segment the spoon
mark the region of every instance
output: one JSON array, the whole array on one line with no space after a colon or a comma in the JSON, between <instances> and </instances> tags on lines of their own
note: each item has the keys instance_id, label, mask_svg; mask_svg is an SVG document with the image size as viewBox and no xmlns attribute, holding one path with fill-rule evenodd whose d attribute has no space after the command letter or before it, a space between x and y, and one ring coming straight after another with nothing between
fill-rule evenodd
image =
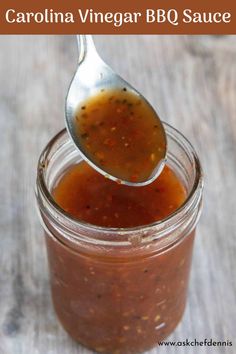
<instances>
[{"instance_id":1,"label":"spoon","mask_svg":"<svg viewBox=\"0 0 236 354\"><path fill-rule=\"evenodd\" d=\"M119 183L131 186L143 186L148 184L158 177L162 170L166 162L167 144L165 131L159 117L152 107L142 95L134 88L111 69L101 58L97 52L91 35L77 35L79 54L79 61L76 73L75 74L70 85L66 99L65 111L66 125L69 134L79 151L84 160L100 173L109 178ZM161 138L163 142L161 156L152 172L150 176L144 180L140 181L125 180L119 176L114 175L103 166L100 165L90 157L84 148L81 140L82 140L78 133L76 121L76 113L79 105L92 96L98 94L101 90L118 89L122 90L125 86L125 91L133 93L149 107L147 108L152 110L152 114L155 118L160 130Z\"/></svg>"}]
</instances>

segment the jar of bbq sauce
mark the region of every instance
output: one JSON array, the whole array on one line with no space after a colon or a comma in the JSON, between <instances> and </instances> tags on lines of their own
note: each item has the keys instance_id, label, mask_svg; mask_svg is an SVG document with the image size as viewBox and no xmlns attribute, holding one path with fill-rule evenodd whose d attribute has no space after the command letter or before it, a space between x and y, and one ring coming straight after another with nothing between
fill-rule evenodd
<instances>
[{"instance_id":1,"label":"jar of bbq sauce","mask_svg":"<svg viewBox=\"0 0 236 354\"><path fill-rule=\"evenodd\" d=\"M52 139L42 153L39 159L36 192L42 225L45 231L53 302L59 320L69 335L81 344L97 352L113 354L136 354L151 349L172 332L180 321L185 308L195 231L201 210L203 182L200 162L191 144L175 129L165 123L168 145L167 165L178 177L187 192L183 204L162 220L135 227L112 227L98 226L80 220L61 207L55 200L53 193L56 184L71 166L80 163L81 159L76 148L64 130Z\"/></svg>"}]
</instances>

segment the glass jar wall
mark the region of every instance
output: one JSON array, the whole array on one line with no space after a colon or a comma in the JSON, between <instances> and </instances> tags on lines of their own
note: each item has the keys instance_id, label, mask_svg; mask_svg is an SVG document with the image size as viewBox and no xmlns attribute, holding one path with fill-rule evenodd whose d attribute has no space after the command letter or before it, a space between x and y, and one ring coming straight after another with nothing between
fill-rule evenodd
<instances>
[{"instance_id":1,"label":"glass jar wall","mask_svg":"<svg viewBox=\"0 0 236 354\"><path fill-rule=\"evenodd\" d=\"M122 229L100 227L78 221L67 214L56 204L51 194L54 186L65 171L71 166L82 160L64 129L45 148L39 160L36 193L42 224L45 230L51 280L53 302L58 318L68 333L80 343L98 352L120 354L138 353L150 349L170 334L180 321L185 308L195 229L201 211L202 191L203 184L200 163L191 145L180 133L165 123L168 142L168 156L167 163L180 179L187 191L187 198L184 204L171 215L162 221L141 227Z\"/></svg>"}]
</instances>

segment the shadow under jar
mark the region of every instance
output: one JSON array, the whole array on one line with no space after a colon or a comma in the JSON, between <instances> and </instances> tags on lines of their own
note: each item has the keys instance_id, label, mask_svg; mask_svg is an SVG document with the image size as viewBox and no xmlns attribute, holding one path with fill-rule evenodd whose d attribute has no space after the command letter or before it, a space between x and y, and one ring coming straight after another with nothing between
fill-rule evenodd
<instances>
[{"instance_id":1,"label":"shadow under jar","mask_svg":"<svg viewBox=\"0 0 236 354\"><path fill-rule=\"evenodd\" d=\"M51 194L56 183L69 167L81 161L77 150L64 129L52 139L41 154L38 166L36 193L42 224L45 230L51 281L52 297L57 316L65 329L75 340L97 352L113 354L135 354L151 349L170 334L180 321L185 307L195 230L200 215L203 185L201 168L197 155L188 141L177 130L164 123L167 135L168 145L167 163L181 181L187 192L187 198L183 205L167 218L149 225L132 228L106 228L84 223L72 218L56 204Z\"/></svg>"}]
</instances>

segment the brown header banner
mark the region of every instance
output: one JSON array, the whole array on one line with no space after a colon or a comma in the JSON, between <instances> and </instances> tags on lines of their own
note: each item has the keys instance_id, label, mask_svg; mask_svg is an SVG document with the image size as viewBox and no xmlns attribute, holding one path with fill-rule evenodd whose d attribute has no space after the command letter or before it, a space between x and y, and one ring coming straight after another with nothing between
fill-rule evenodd
<instances>
[{"instance_id":1,"label":"brown header banner","mask_svg":"<svg viewBox=\"0 0 236 354\"><path fill-rule=\"evenodd\" d=\"M75 34L79 33L100 34L236 34L236 0L231 0L142 0L121 0L117 1L111 0L14 0L1 0L0 5L0 34Z\"/></svg>"}]
</instances>

